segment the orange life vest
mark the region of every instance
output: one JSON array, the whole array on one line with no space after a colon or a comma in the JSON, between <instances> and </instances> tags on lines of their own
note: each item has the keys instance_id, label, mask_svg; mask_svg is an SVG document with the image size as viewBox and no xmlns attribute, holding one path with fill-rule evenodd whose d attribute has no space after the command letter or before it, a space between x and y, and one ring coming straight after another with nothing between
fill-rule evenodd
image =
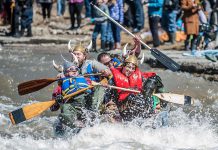
<instances>
[{"instance_id":1,"label":"orange life vest","mask_svg":"<svg viewBox=\"0 0 218 150\"><path fill-rule=\"evenodd\" d=\"M141 71L137 68L129 77L127 77L123 74L121 73L121 69L111 68L112 73L114 78L115 85L119 87L128 88L133 88L140 91L142 90L142 75ZM130 94L130 92L119 90L117 90L119 95L119 99L117 100L122 101Z\"/></svg>"}]
</instances>

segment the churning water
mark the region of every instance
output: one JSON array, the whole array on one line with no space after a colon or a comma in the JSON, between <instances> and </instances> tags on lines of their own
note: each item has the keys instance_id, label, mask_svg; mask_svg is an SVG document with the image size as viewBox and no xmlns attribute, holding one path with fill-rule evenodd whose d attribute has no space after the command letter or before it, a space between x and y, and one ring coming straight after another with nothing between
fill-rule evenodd
<instances>
[{"instance_id":1,"label":"churning water","mask_svg":"<svg viewBox=\"0 0 218 150\"><path fill-rule=\"evenodd\" d=\"M149 149L172 150L177 149L181 150L188 149L209 149L213 150L218 149L218 118L217 114L218 106L218 83L206 81L202 78L196 78L187 73L175 73L168 71L156 70L161 77L166 88L173 93L188 95L192 96L195 100L194 106L184 106L172 105L172 109L169 113L170 117L169 123L169 127L159 128L155 129L151 128L152 118L145 120L140 127L134 123L122 124L97 123L92 127L86 127L78 135L70 135L64 138L55 137L53 130L53 123L55 122L58 112L54 113L48 110L40 116L16 125L12 125L7 114L12 111L34 102L45 101L51 99L51 93L55 85L55 83L37 92L23 96L19 96L17 92L17 85L22 82L35 79L55 77L57 73L53 68L52 63L53 59L60 63L61 59L59 51L62 51L67 58L67 51L53 46L47 47L40 46L36 47L27 46L29 47L2 47L0 54L0 131L0 150L23 150L36 149L45 150L52 149L56 150L75 149L87 149L96 150L100 149L111 150L115 150L119 149L124 150L136 150ZM143 65L141 65L143 71L149 68Z\"/></svg>"}]
</instances>

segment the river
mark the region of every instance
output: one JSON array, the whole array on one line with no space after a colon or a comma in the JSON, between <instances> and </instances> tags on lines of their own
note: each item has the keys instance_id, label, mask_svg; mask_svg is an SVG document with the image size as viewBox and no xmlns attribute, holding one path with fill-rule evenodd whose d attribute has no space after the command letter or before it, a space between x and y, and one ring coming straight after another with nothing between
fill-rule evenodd
<instances>
[{"instance_id":1,"label":"river","mask_svg":"<svg viewBox=\"0 0 218 150\"><path fill-rule=\"evenodd\" d=\"M144 126L140 127L133 123L123 125L123 124L96 123L93 127L86 127L77 135L60 138L55 137L52 126L56 119L58 113L47 111L41 115L32 119L16 125L12 125L7 114L12 111L34 102L46 101L51 99L51 93L55 85L55 83L37 92L23 96L19 96L17 90L17 85L22 82L35 79L55 77L57 73L53 68L52 63L53 58L57 63L61 63L61 52L66 58L71 59L67 54L67 46L59 46L54 45L46 46L30 46L23 45L19 46L4 46L0 51L0 128L0 150L46 150L51 149L55 150L76 149L81 150L86 149L97 150L101 149L106 150L142 150L146 149L165 150L178 150L209 149L213 150L218 149L218 82L211 82L199 77L195 77L188 73L174 72L166 70L154 70L145 65L141 65L142 70L154 71L158 73L162 79L166 89L170 92L192 96L195 100L194 106L184 106L172 105L172 110L169 112L170 118L168 127L154 129L148 126L149 122ZM90 54L93 56L97 54Z\"/></svg>"}]
</instances>

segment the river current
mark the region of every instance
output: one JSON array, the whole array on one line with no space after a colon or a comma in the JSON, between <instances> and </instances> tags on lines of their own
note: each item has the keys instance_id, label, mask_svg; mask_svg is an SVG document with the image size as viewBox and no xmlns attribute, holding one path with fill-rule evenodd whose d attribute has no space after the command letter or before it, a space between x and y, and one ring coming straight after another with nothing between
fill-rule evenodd
<instances>
[{"instance_id":1,"label":"river current","mask_svg":"<svg viewBox=\"0 0 218 150\"><path fill-rule=\"evenodd\" d=\"M142 150L146 149L165 150L191 150L195 149L204 150L218 150L218 82L211 82L199 77L195 77L189 73L173 72L166 70L154 70L143 64L139 67L143 70L154 71L158 73L162 79L166 89L173 93L188 95L195 99L195 104L192 106L184 106L171 104L172 109L169 113L170 117L168 127L153 129L151 126L152 119L145 120L143 125L139 126L133 123L125 124L96 123L94 126L84 128L78 135L70 135L64 138L59 138L54 135L53 128L53 124L56 120L58 112L54 113L49 110L39 116L24 122L17 125L12 125L8 116L8 113L31 103L50 100L52 91L56 83L54 83L39 91L23 96L19 96L17 90L17 85L22 82L35 79L56 77L57 72L53 69L52 62L53 58L58 63L62 62L60 50L66 58L71 59L67 54L67 50L62 47L59 48L54 45L49 47L43 46L27 46L4 46L0 51L0 150L46 150L51 149L55 150L76 149L81 150L86 149L97 150L101 149L106 150ZM95 54L90 54L94 56Z\"/></svg>"}]
</instances>

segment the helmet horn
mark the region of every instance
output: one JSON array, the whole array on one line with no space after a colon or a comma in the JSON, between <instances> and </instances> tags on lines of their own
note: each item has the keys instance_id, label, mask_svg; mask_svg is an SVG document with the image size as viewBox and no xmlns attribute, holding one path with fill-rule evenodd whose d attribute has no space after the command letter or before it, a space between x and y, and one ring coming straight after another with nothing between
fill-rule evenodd
<instances>
[{"instance_id":1,"label":"helmet horn","mask_svg":"<svg viewBox=\"0 0 218 150\"><path fill-rule=\"evenodd\" d=\"M88 52L91 50L92 46L92 39L89 44L86 49L87 49L87 53Z\"/></svg>"},{"instance_id":2,"label":"helmet horn","mask_svg":"<svg viewBox=\"0 0 218 150\"><path fill-rule=\"evenodd\" d=\"M73 50L73 48L71 46L71 40L69 40L68 45L69 52L72 52Z\"/></svg>"},{"instance_id":3,"label":"helmet horn","mask_svg":"<svg viewBox=\"0 0 218 150\"><path fill-rule=\"evenodd\" d=\"M63 66L61 65L57 65L53 59L53 65L55 69L56 70L60 73L64 72L63 71Z\"/></svg>"},{"instance_id":4,"label":"helmet horn","mask_svg":"<svg viewBox=\"0 0 218 150\"><path fill-rule=\"evenodd\" d=\"M74 57L73 58L72 62L78 66L79 66L79 62L76 56L72 53L70 54Z\"/></svg>"},{"instance_id":5,"label":"helmet horn","mask_svg":"<svg viewBox=\"0 0 218 150\"><path fill-rule=\"evenodd\" d=\"M125 57L127 54L127 49L128 43L126 44L125 45L122 52L122 56Z\"/></svg>"},{"instance_id":6,"label":"helmet horn","mask_svg":"<svg viewBox=\"0 0 218 150\"><path fill-rule=\"evenodd\" d=\"M140 61L141 65L144 61L144 57L145 57L143 52L143 55Z\"/></svg>"}]
</instances>

